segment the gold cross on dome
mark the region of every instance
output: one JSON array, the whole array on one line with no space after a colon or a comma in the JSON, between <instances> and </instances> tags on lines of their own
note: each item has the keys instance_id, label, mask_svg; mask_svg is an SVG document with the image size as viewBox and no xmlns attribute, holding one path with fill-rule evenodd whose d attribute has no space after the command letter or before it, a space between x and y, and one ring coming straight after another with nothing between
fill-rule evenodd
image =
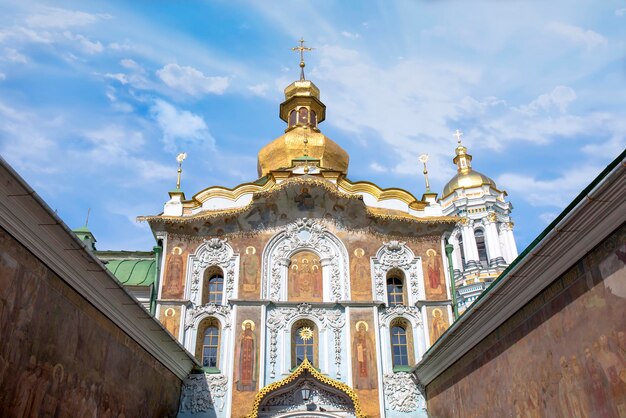
<instances>
[{"instance_id":1,"label":"gold cross on dome","mask_svg":"<svg viewBox=\"0 0 626 418\"><path fill-rule=\"evenodd\" d=\"M461 136L463 136L463 132L460 132L457 128L454 134L455 138L456 137L459 144L461 143Z\"/></svg>"},{"instance_id":2,"label":"gold cross on dome","mask_svg":"<svg viewBox=\"0 0 626 418\"><path fill-rule=\"evenodd\" d=\"M300 64L299 64L301 69L300 80L304 80L305 79L304 74L304 69L305 65L304 58L304 52L308 52L313 50L315 48L305 47L304 44L305 41L302 37L299 41L300 45L296 47L291 47L292 51L296 51L300 52Z\"/></svg>"}]
</instances>

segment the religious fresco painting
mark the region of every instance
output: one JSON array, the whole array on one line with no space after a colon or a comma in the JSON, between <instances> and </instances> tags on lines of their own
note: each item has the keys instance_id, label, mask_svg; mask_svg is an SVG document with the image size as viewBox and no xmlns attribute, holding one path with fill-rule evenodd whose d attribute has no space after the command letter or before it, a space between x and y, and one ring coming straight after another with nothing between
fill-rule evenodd
<instances>
[{"instance_id":1,"label":"religious fresco painting","mask_svg":"<svg viewBox=\"0 0 626 418\"><path fill-rule=\"evenodd\" d=\"M175 233L179 236L217 236L229 238L243 235L247 233L284 227L299 218L326 219L352 234L359 233L368 233L372 240L382 245L381 233L387 241L392 236L409 241L417 234L431 233L440 237L441 225L433 224L417 223L402 217L387 217L374 212L367 211L364 203L358 196L345 194L330 187L324 181L307 180L306 183L297 179L289 179L269 191L256 193L252 198L250 205L237 214L211 217L202 223L178 225ZM435 243L432 248L438 248Z\"/></svg>"},{"instance_id":2,"label":"religious fresco painting","mask_svg":"<svg viewBox=\"0 0 626 418\"><path fill-rule=\"evenodd\" d=\"M444 268L441 256L434 248L428 248L426 251L426 257L422 259L422 263L424 274L426 297L431 300L443 300L447 299Z\"/></svg>"},{"instance_id":3,"label":"religious fresco painting","mask_svg":"<svg viewBox=\"0 0 626 418\"><path fill-rule=\"evenodd\" d=\"M175 416L180 390L180 381L111 322L4 231L0 228L0 326L2 338L0 342L0 409L2 416L19 417L42 416L46 417L127 416ZM128 385L130 380L141 384Z\"/></svg>"},{"instance_id":4,"label":"religious fresco painting","mask_svg":"<svg viewBox=\"0 0 626 418\"><path fill-rule=\"evenodd\" d=\"M430 338L430 345L434 344L437 340L445 331L450 325L450 321L448 315L448 310L447 306L441 306L437 307L427 307L426 309L428 321Z\"/></svg>"},{"instance_id":5,"label":"religious fresco painting","mask_svg":"<svg viewBox=\"0 0 626 418\"><path fill-rule=\"evenodd\" d=\"M292 256L290 259L288 281L288 300L299 302L321 302L323 299L323 288L322 271L319 256L311 251L300 251Z\"/></svg>"},{"instance_id":6,"label":"religious fresco painting","mask_svg":"<svg viewBox=\"0 0 626 418\"><path fill-rule=\"evenodd\" d=\"M375 416L379 414L378 403L378 394L377 389L378 377L375 338L373 323L373 313L371 308L356 308L352 307L350 311L352 362L352 385L357 393L367 415Z\"/></svg>"},{"instance_id":7,"label":"religious fresco painting","mask_svg":"<svg viewBox=\"0 0 626 418\"><path fill-rule=\"evenodd\" d=\"M235 350L234 354L235 362L233 382L233 390L232 416L242 416L249 412L250 406L254 399L259 387L259 371L260 335L262 329L260 307L256 306L239 306L237 314L235 341Z\"/></svg>"},{"instance_id":8,"label":"religious fresco painting","mask_svg":"<svg viewBox=\"0 0 626 418\"><path fill-rule=\"evenodd\" d=\"M622 227L552 284L429 386L429 413L433 418L455 416L479 417L486 416L517 416L566 418L573 417L626 418L626 227ZM475 391L477 382L488 382L484 391Z\"/></svg>"},{"instance_id":9,"label":"religious fresco painting","mask_svg":"<svg viewBox=\"0 0 626 418\"><path fill-rule=\"evenodd\" d=\"M178 243L171 246L171 250L167 256L166 260L165 275L161 297L167 299L180 299L183 297L185 282L185 270L187 253L183 254L185 247L183 244Z\"/></svg>"},{"instance_id":10,"label":"religious fresco painting","mask_svg":"<svg viewBox=\"0 0 626 418\"><path fill-rule=\"evenodd\" d=\"M380 238L364 233L338 233L340 238L347 248L349 258L350 278L351 294L353 300L364 301L373 301L372 290L371 257L375 256L377 251L382 245Z\"/></svg>"},{"instance_id":11,"label":"religious fresco painting","mask_svg":"<svg viewBox=\"0 0 626 418\"><path fill-rule=\"evenodd\" d=\"M229 241L236 253L240 254L239 281L239 290L238 297L244 299L259 299L261 292L262 254L265 247L268 241L273 235L272 233L258 233L253 236L239 237L233 237Z\"/></svg>"},{"instance_id":12,"label":"religious fresco painting","mask_svg":"<svg viewBox=\"0 0 626 418\"><path fill-rule=\"evenodd\" d=\"M160 314L159 319L166 329L171 333L174 338L178 339L180 328L180 319L181 307L176 305L162 305L160 308Z\"/></svg>"}]
</instances>

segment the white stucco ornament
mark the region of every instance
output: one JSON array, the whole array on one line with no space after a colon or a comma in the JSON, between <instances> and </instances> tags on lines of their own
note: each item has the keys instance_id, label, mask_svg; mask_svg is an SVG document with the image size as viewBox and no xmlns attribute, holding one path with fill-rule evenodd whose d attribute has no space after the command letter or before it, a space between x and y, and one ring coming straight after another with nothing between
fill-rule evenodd
<instances>
[{"instance_id":1,"label":"white stucco ornament","mask_svg":"<svg viewBox=\"0 0 626 418\"><path fill-rule=\"evenodd\" d=\"M393 410L407 413L426 408L425 400L417 388L417 383L412 377L411 373L401 372L385 374L383 379L385 400L388 407Z\"/></svg>"}]
</instances>

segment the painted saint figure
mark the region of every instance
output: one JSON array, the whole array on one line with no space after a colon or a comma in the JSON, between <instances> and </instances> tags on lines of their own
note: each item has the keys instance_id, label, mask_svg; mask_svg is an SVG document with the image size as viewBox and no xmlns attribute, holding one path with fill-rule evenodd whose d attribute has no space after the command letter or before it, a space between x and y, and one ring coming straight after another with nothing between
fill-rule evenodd
<instances>
[{"instance_id":1,"label":"painted saint figure","mask_svg":"<svg viewBox=\"0 0 626 418\"><path fill-rule=\"evenodd\" d=\"M431 345L444 333L448 326L443 316L441 309L436 308L432 311L431 334Z\"/></svg>"},{"instance_id":2,"label":"painted saint figure","mask_svg":"<svg viewBox=\"0 0 626 418\"><path fill-rule=\"evenodd\" d=\"M237 389L240 391L254 391L256 388L256 382L255 378L256 374L255 367L256 369L256 337L254 333L255 323L250 320L245 320L242 324L243 331L242 331L239 343L239 379L237 383Z\"/></svg>"},{"instance_id":3,"label":"painted saint figure","mask_svg":"<svg viewBox=\"0 0 626 418\"><path fill-rule=\"evenodd\" d=\"M356 361L355 367L354 380L356 389L374 389L376 385L372 368L374 363L372 350L374 349L371 339L368 333L368 324L364 321L358 321L355 326L356 332L353 339L352 350L353 357Z\"/></svg>"},{"instance_id":4,"label":"painted saint figure","mask_svg":"<svg viewBox=\"0 0 626 418\"><path fill-rule=\"evenodd\" d=\"M427 269L428 275L428 280L431 291L433 295L444 295L444 288L441 282L442 282L441 265L440 267L441 262L434 249L427 249L428 263Z\"/></svg>"},{"instance_id":5,"label":"painted saint figure","mask_svg":"<svg viewBox=\"0 0 626 418\"><path fill-rule=\"evenodd\" d=\"M167 297L178 298L182 297L183 287L183 264L182 249L179 247L174 247L169 257L167 265L167 272L166 279L164 284L163 297Z\"/></svg>"},{"instance_id":6,"label":"painted saint figure","mask_svg":"<svg viewBox=\"0 0 626 418\"><path fill-rule=\"evenodd\" d=\"M255 247L251 246L248 246L245 251L245 256L243 257L242 266L243 290L245 292L254 292L257 288L257 279L259 275L260 260Z\"/></svg>"},{"instance_id":7,"label":"painted saint figure","mask_svg":"<svg viewBox=\"0 0 626 418\"><path fill-rule=\"evenodd\" d=\"M350 267L350 271L354 278L353 283L354 294L357 296L367 296L370 294L371 282L369 276L369 271L367 263L367 259L364 258L365 251L361 248L356 248L353 253L355 255L351 258Z\"/></svg>"}]
</instances>

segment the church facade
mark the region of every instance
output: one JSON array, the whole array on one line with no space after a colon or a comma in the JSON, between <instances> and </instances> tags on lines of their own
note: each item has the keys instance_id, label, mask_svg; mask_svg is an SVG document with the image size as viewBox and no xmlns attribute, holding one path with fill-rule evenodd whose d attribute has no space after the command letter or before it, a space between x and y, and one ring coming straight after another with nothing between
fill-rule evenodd
<instances>
[{"instance_id":1,"label":"church facade","mask_svg":"<svg viewBox=\"0 0 626 418\"><path fill-rule=\"evenodd\" d=\"M410 370L454 320L452 282L473 272L480 283L479 251L471 237L482 228L468 230L475 216L466 214L462 205L481 193L483 225L488 238L489 258L486 268L495 273L516 255L506 244L510 207L493 183L450 185L448 195L438 202L436 194L428 193L419 199L402 189L382 189L370 182L351 182L347 177L349 158L346 152L317 128L325 118L325 106L320 99L320 90L302 74L299 80L285 88L285 100L280 106L280 117L288 124L284 134L260 150L258 160L259 179L230 189L212 186L187 199L180 188L172 191L161 215L139 217L149 224L163 251L156 282L155 315L200 364L183 385L179 410L181 417L265 417L274 416L413 417L426 416L425 401ZM458 154L466 148L459 145L456 159L468 164L472 156ZM475 176L470 166L459 167L460 175Z\"/></svg>"}]
</instances>

